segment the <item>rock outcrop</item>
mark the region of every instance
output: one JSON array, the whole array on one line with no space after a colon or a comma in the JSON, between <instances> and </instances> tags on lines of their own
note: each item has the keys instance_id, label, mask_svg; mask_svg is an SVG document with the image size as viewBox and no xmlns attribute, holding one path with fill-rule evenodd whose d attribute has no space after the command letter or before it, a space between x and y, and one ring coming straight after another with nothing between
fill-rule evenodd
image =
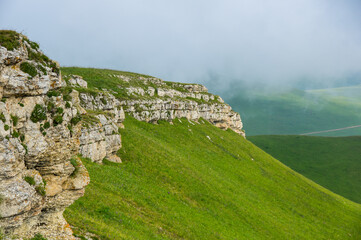
<instances>
[{"instance_id":1,"label":"rock outcrop","mask_svg":"<svg viewBox=\"0 0 361 240\"><path fill-rule=\"evenodd\" d=\"M186 84L165 82L159 79L153 78L148 79L143 77L133 80L141 83L142 87L125 87L126 99L118 99L109 91L97 92L96 94L92 94L85 92L80 94L81 105L86 109L99 110L109 110L120 109L140 121L155 122L162 120L171 121L177 118L186 118L197 122L201 117L218 127L225 130L229 128L238 133L244 136L243 125L239 114L233 111L229 105L224 103L221 97L208 93L207 87L197 84ZM70 78L71 83L76 80ZM127 79L128 84L131 79ZM123 88L120 84L118 87Z\"/></svg>"},{"instance_id":2,"label":"rock outcrop","mask_svg":"<svg viewBox=\"0 0 361 240\"><path fill-rule=\"evenodd\" d=\"M6 238L30 238L37 234L41 234L49 239L74 239L71 229L62 215L67 206L84 194L84 188L89 182L89 175L82 163L75 157L80 147L79 139L82 134L81 124L72 124L78 115L78 108L69 101L64 100L70 96L57 91L64 83L61 78L57 65L42 54L38 48L33 48L34 44L23 36L17 34L19 46L12 51L0 45L0 94L1 98L0 107L0 231ZM40 57L45 61L39 61Z\"/></svg>"}]
</instances>

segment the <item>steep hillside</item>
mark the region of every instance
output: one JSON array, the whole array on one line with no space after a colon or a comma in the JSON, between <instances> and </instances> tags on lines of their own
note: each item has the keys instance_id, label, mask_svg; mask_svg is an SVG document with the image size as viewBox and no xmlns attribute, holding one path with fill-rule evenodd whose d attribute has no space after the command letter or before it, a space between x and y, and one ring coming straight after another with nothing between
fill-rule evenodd
<instances>
[{"instance_id":1,"label":"steep hillside","mask_svg":"<svg viewBox=\"0 0 361 240\"><path fill-rule=\"evenodd\" d=\"M361 137L320 137L298 136L253 136L248 138L253 143L294 170L336 193L361 204Z\"/></svg>"},{"instance_id":2,"label":"steep hillside","mask_svg":"<svg viewBox=\"0 0 361 240\"><path fill-rule=\"evenodd\" d=\"M244 123L246 127L246 132L248 136L254 135L275 134L300 134L325 130L342 128L361 124L361 111L359 111L361 104L361 95L359 90L359 86L345 88L317 90L307 91L299 90L285 91L277 93L267 92L258 92L253 89L239 89L235 88L224 92L225 99L235 110L241 114ZM347 130L316 134L314 135L329 136L340 136L361 135L361 127Z\"/></svg>"},{"instance_id":3,"label":"steep hillside","mask_svg":"<svg viewBox=\"0 0 361 240\"><path fill-rule=\"evenodd\" d=\"M121 130L123 146L119 152L124 163L118 164L106 162L102 165L93 163L88 160L83 160L90 174L92 181L88 186L84 197L75 202L65 213L65 217L79 235L82 235L82 230L91 232L105 239L359 239L361 235L361 206L332 193L289 169L242 137L229 130L223 131L200 119L200 124L183 119L174 120L172 124L162 121L157 125L141 122L126 116L125 128Z\"/></svg>"}]
</instances>

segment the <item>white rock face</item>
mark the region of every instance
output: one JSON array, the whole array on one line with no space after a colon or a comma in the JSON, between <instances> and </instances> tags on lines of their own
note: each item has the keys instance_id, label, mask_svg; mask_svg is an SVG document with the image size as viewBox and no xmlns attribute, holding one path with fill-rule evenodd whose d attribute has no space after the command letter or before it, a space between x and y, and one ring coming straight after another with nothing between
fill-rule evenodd
<instances>
[{"instance_id":1,"label":"white rock face","mask_svg":"<svg viewBox=\"0 0 361 240\"><path fill-rule=\"evenodd\" d=\"M47 91L59 89L63 84L60 75L52 71L51 67L45 67L35 76L31 78L29 74L22 72L19 67L20 63L28 62L37 67L37 63L30 61L27 57L28 51L26 43L22 42L20 48L10 51L0 45L0 96L4 97L0 104L0 227L6 236L16 236L27 239L33 237L36 232L50 239L74 239L72 232L62 215L63 211L75 200L84 194L84 188L89 182L89 176L85 168L81 166L76 176L71 176L74 170L73 165L69 162L70 158L78 153L79 147L79 137L81 133L81 124L73 126L71 132L68 127L72 118L78 116L78 109L72 104L67 107L61 95L57 97L46 97ZM41 106L41 114L45 119L40 119L34 115L36 106ZM46 187L43 181L47 182ZM49 109L49 104L53 106Z\"/></svg>"},{"instance_id":2,"label":"white rock face","mask_svg":"<svg viewBox=\"0 0 361 240\"><path fill-rule=\"evenodd\" d=\"M1 73L0 78L0 97L23 96L31 96L44 95L50 90L60 88L62 85L62 81L57 73L53 72L51 68L37 63L28 59L28 53L29 45L22 43L19 49L16 49L12 51L8 51L5 47L0 46L0 69ZM34 65L38 74L36 76L32 77L27 73L20 70L20 65L25 62ZM39 52L39 50L30 49L32 50L30 51ZM44 72L40 70L40 66L43 67Z\"/></svg>"},{"instance_id":3,"label":"white rock face","mask_svg":"<svg viewBox=\"0 0 361 240\"><path fill-rule=\"evenodd\" d=\"M119 110L121 117L113 119L116 122L122 122L124 118L124 112L129 114L141 121L154 122L161 120L173 121L176 118L186 118L190 120L197 121L202 118L208 121L218 127L225 130L229 128L245 137L243 125L239 114L233 111L229 105L225 104L222 98L209 93L206 87L198 84L188 84L172 83L171 86L177 89L169 88L162 80L150 78L150 80L140 76L140 78L145 84L151 83L158 86L156 89L150 86L140 87L130 87L126 88L128 95L133 99L120 101L109 93L100 93L96 97L84 92L80 94L81 105L84 109L99 110L109 110L114 113ZM93 145L92 147L94 150L97 146Z\"/></svg>"},{"instance_id":4,"label":"white rock face","mask_svg":"<svg viewBox=\"0 0 361 240\"><path fill-rule=\"evenodd\" d=\"M69 83L71 86L78 87L87 88L87 83L86 81L82 79L82 77L75 75L71 75L73 76L69 79Z\"/></svg>"},{"instance_id":5,"label":"white rock face","mask_svg":"<svg viewBox=\"0 0 361 240\"><path fill-rule=\"evenodd\" d=\"M125 113L106 118L104 115L98 115L97 118L99 119L100 123L94 125L88 128L83 128L81 135L79 139L80 143L80 147L79 151L84 157L89 158L93 161L97 162L101 162L105 158L111 161L117 162L121 162L120 157L116 156L116 152L121 148L121 138L118 132L119 125L116 123L121 123L124 119L124 114Z\"/></svg>"}]
</instances>

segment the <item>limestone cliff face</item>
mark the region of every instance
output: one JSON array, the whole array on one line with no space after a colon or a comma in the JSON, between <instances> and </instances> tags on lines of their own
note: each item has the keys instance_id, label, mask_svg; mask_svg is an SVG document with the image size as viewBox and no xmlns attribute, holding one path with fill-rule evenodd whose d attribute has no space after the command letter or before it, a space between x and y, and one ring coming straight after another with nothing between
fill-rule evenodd
<instances>
[{"instance_id":1,"label":"limestone cliff face","mask_svg":"<svg viewBox=\"0 0 361 240\"><path fill-rule=\"evenodd\" d=\"M10 31L11 39L7 44L0 44L0 221L0 236L6 236L6 239L23 239L30 238L39 233L50 239L75 239L69 226L63 217L63 210L84 194L85 187L90 181L88 173L77 155L78 154L100 164L105 158L114 162L122 162L116 153L121 147L121 137L118 129L124 127L122 123L128 114L139 120L155 123L159 120L171 121L177 118L186 118L193 121L197 121L202 118L222 129L231 129L244 136L241 119L238 113L234 112L220 97L209 93L204 86L196 84L186 84L165 82L157 78L136 76L132 78L122 75L116 75L120 82L116 89L90 89L87 82L81 76L73 75L68 76L63 80L57 63L49 59L39 50L39 46L22 35ZM124 93L120 97L119 92Z\"/></svg>"},{"instance_id":2,"label":"limestone cliff face","mask_svg":"<svg viewBox=\"0 0 361 240\"><path fill-rule=\"evenodd\" d=\"M141 82L142 87L127 87L123 89L127 95L128 100L117 99L109 92L100 93L95 96L88 93L81 93L80 98L82 107L94 110L102 110L109 109L109 107L123 109L125 113L129 114L140 121L155 122L162 120L171 121L177 118L186 118L190 120L197 121L202 118L208 121L218 127L225 130L229 128L238 133L244 136L246 135L242 129L243 125L239 114L233 111L229 105L224 103L223 99L208 92L207 88L201 85L195 84L168 83L156 78L150 78L140 77L134 81ZM81 78L78 76L74 76L69 80L74 82L73 78ZM117 88L123 88L120 84ZM119 75L120 79L125 78Z\"/></svg>"},{"instance_id":3,"label":"limestone cliff face","mask_svg":"<svg viewBox=\"0 0 361 240\"><path fill-rule=\"evenodd\" d=\"M72 120L78 115L78 107L71 102L64 101L64 93L51 93L64 85L55 62L43 57L43 61L39 61L33 56L44 56L39 49L31 47L32 43L19 34L18 39L19 46L11 51L0 45L0 117L0 233L8 238L32 238L36 232L50 239L74 239L71 229L62 216L64 209L75 200L84 194L84 188L89 182L89 176L82 163L76 159L71 160L78 152L80 144L79 139L82 133L80 124L71 124Z\"/></svg>"}]
</instances>

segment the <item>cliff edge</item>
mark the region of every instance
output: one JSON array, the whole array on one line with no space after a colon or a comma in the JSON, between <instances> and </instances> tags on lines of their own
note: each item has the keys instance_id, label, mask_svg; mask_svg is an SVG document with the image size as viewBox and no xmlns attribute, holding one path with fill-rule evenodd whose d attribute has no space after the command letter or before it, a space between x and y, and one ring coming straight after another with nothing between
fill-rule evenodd
<instances>
[{"instance_id":1,"label":"cliff edge","mask_svg":"<svg viewBox=\"0 0 361 240\"><path fill-rule=\"evenodd\" d=\"M206 120L222 129L231 129L244 136L240 116L219 97L209 93L204 86L196 84L186 84L166 82L154 77L127 73L105 72L101 70L89 69L102 74L101 83L107 83L109 77L112 81L110 87L99 87L89 73L86 69L72 68L64 68L65 75L63 80L58 64L42 53L37 43L31 41L26 37L13 31L0 31L0 190L0 233L10 239L30 238L37 234L41 234L49 239L74 239L71 229L63 217L63 210L84 194L85 187L90 181L88 173L76 155L79 154L96 162L100 162L105 158L114 162L122 162L116 153L121 147L121 138L119 130L127 113L140 121L155 122L162 120L171 121L176 118L186 118L190 121Z\"/></svg>"}]
</instances>

